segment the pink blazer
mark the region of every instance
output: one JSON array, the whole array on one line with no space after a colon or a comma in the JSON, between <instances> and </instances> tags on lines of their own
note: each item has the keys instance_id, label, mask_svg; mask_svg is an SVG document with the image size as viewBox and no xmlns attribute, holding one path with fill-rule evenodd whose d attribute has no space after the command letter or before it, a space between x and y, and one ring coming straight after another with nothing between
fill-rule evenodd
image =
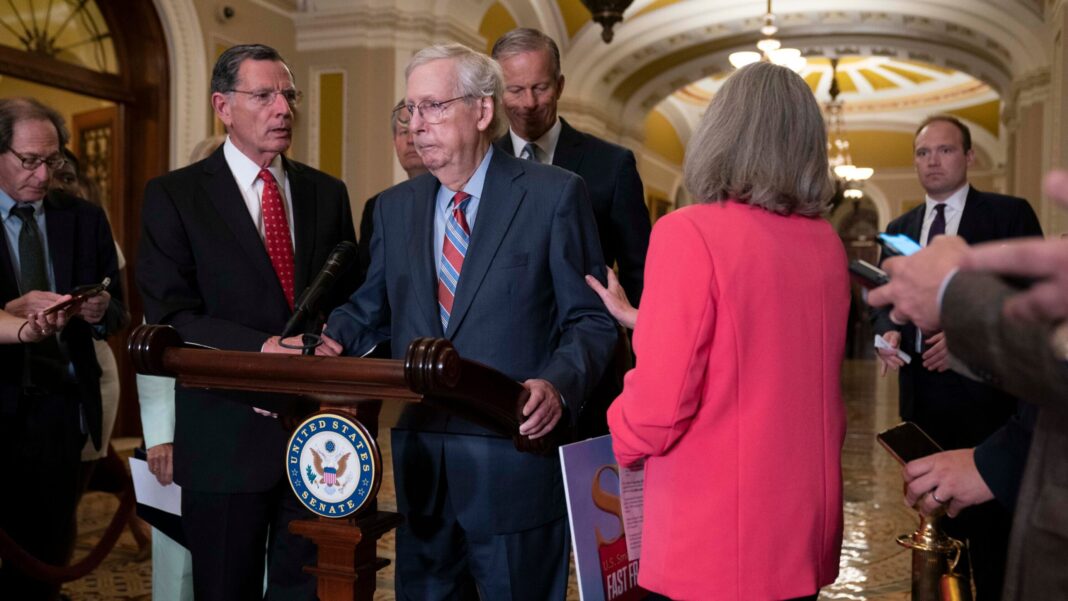
<instances>
[{"instance_id":1,"label":"pink blazer","mask_svg":"<svg viewBox=\"0 0 1068 601\"><path fill-rule=\"evenodd\" d=\"M846 420L838 381L845 343L849 296L846 257L838 236L826 220L782 215L734 202L687 206L657 221L647 256L644 293L634 336L636 367L626 375L624 390L607 412L616 458L624 465L646 458L644 523L639 585L678 600L778 600L810 595L837 578L842 536L841 451Z\"/></svg>"}]
</instances>

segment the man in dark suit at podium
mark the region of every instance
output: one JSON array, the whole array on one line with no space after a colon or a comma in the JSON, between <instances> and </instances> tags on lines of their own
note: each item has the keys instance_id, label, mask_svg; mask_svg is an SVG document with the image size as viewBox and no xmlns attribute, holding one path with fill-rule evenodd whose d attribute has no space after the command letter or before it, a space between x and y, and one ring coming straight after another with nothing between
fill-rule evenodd
<instances>
[{"instance_id":1,"label":"man in dark suit at podium","mask_svg":"<svg viewBox=\"0 0 1068 601\"><path fill-rule=\"evenodd\" d=\"M212 106L229 133L225 143L207 159L150 181L146 188L137 276L148 322L174 326L186 342L227 350L283 352L277 339L292 314L295 300L316 275L338 243L355 239L347 190L341 181L282 156L292 141L293 108L301 98L288 67L274 49L259 45L233 46L219 57L212 76ZM177 388L173 454L174 480L182 486L183 523L193 559L194 591L198 601L261 598L263 594L264 552L267 548L268 599L315 599L316 581L301 569L316 562L314 544L287 531L288 521L305 515L286 482L283 460L288 433L273 411L296 414L311 409L283 397ZM335 287L339 300L352 291L355 282L341 281ZM270 411L252 408L253 399L263 407L269 397Z\"/></svg>"},{"instance_id":2,"label":"man in dark suit at podium","mask_svg":"<svg viewBox=\"0 0 1068 601\"><path fill-rule=\"evenodd\" d=\"M491 147L504 122L500 110L501 80L499 68L489 57L456 44L431 47L417 53L407 67L407 100L415 144L429 173L382 192L375 210L370 269L362 288L330 317L327 333L341 343L347 354L362 354L388 337L394 359L403 357L411 341L426 336L449 339L462 357L486 364L521 382L530 393L520 433L534 437L548 434L560 420L574 420L607 363L616 338L614 323L582 278L588 269L603 281L605 272L592 214L580 178L559 168L519 160ZM510 440L460 418L410 405L393 433L392 448L398 505L406 520L397 533L396 587L400 599L482 599L563 599L566 594L569 540L560 466L557 455L539 456L517 452Z\"/></svg>"},{"instance_id":3,"label":"man in dark suit at podium","mask_svg":"<svg viewBox=\"0 0 1068 601\"><path fill-rule=\"evenodd\" d=\"M1003 474L1006 455L1025 457L1029 436L991 436L1000 430L1017 411L1017 399L1006 393L948 370L949 354L943 332L920 332L915 325L892 323L887 307L874 313L875 332L913 358L907 366L890 351L879 350L879 356L887 365L899 369L900 416L916 423L948 452L934 457L982 475L989 488L1005 488L1001 481L1019 479L1017 474ZM961 236L970 244L1007 238L1042 235L1035 213L1025 199L978 191L967 183L967 172L975 157L968 128L953 116L937 116L927 119L917 131L914 146L914 160L919 179L926 192L926 202L888 224L888 233L903 233L925 246L936 236L944 234ZM1000 596L1011 512L992 501L966 509L957 518L947 521L948 534L969 541L979 601ZM1020 440L1025 448L996 450L997 445L1011 445Z\"/></svg>"},{"instance_id":4,"label":"man in dark suit at podium","mask_svg":"<svg viewBox=\"0 0 1068 601\"><path fill-rule=\"evenodd\" d=\"M62 192L46 194L51 173L65 163L61 150L69 136L58 112L32 99L0 99L0 308L19 317L48 308L77 286L98 284L107 276L111 282L106 291L82 304L61 332L32 345L0 345L0 467L6 483L0 491L0 526L19 546L39 560L52 565L65 565L72 553L81 451L88 436L99 449L102 429L101 374L92 341L112 335L126 323L114 240L103 209ZM34 601L54 599L60 585L33 581L6 561L0 569L0 598ZM30 494L31 487L40 487L39 492Z\"/></svg>"}]
</instances>

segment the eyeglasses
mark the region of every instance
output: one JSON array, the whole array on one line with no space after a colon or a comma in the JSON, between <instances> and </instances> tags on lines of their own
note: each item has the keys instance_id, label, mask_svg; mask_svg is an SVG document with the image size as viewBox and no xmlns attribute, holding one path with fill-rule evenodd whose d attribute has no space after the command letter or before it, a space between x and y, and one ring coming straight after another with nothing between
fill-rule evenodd
<instances>
[{"instance_id":1,"label":"eyeglasses","mask_svg":"<svg viewBox=\"0 0 1068 601\"><path fill-rule=\"evenodd\" d=\"M299 106L303 96L301 91L294 89L246 91L234 89L229 91L248 95L254 105L265 107L273 104L277 95L282 95L285 99L289 106L295 108Z\"/></svg>"},{"instance_id":2,"label":"eyeglasses","mask_svg":"<svg viewBox=\"0 0 1068 601\"><path fill-rule=\"evenodd\" d=\"M417 112L423 120L430 124L438 124L442 122L445 109L452 103L458 100L472 98L468 94L447 100L441 101L426 100L417 105L413 104L408 104L402 107L408 111L409 116L413 116Z\"/></svg>"},{"instance_id":3,"label":"eyeglasses","mask_svg":"<svg viewBox=\"0 0 1068 601\"><path fill-rule=\"evenodd\" d=\"M401 104L395 107L392 112L397 123L407 126L410 122L411 118L411 113L406 105Z\"/></svg>"},{"instance_id":4,"label":"eyeglasses","mask_svg":"<svg viewBox=\"0 0 1068 601\"><path fill-rule=\"evenodd\" d=\"M11 149L7 150L20 160L23 168L29 171L34 171L42 164L46 165L49 170L59 169L66 164L67 159L59 154L43 158L35 155L25 156Z\"/></svg>"}]
</instances>

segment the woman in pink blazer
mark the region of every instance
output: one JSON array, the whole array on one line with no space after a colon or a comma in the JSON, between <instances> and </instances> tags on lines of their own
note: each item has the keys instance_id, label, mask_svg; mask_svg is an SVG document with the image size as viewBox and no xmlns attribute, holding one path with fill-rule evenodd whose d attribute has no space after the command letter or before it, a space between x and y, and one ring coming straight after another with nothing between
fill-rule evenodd
<instances>
[{"instance_id":1,"label":"woman in pink blazer","mask_svg":"<svg viewBox=\"0 0 1068 601\"><path fill-rule=\"evenodd\" d=\"M699 203L673 212L656 222L648 252L644 293L634 335L637 366L626 375L624 390L607 415L619 464L645 463L645 505L639 585L675 600L772 600L811 598L837 577L842 535L842 491L840 457L846 419L839 386L849 299L846 257L838 236L822 215L831 194L824 123L812 93L802 79L787 68L759 62L735 72L715 96L686 152L685 183Z\"/></svg>"}]
</instances>

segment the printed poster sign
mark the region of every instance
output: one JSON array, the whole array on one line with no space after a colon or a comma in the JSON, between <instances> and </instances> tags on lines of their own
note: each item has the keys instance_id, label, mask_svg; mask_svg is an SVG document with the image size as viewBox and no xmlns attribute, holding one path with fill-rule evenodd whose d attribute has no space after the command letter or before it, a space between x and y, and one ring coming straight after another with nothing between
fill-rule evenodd
<instances>
[{"instance_id":1,"label":"printed poster sign","mask_svg":"<svg viewBox=\"0 0 1068 601\"><path fill-rule=\"evenodd\" d=\"M577 577L581 601L637 601L645 598L648 593L637 585L639 560L629 558L627 535L624 528L625 519L634 524L634 514L628 509L626 519L621 499L620 468L616 463L611 447L611 436L603 436L560 447L560 451L573 545L575 553ZM626 482L641 481L639 468L635 474L623 474ZM640 500L640 488L636 496Z\"/></svg>"}]
</instances>

